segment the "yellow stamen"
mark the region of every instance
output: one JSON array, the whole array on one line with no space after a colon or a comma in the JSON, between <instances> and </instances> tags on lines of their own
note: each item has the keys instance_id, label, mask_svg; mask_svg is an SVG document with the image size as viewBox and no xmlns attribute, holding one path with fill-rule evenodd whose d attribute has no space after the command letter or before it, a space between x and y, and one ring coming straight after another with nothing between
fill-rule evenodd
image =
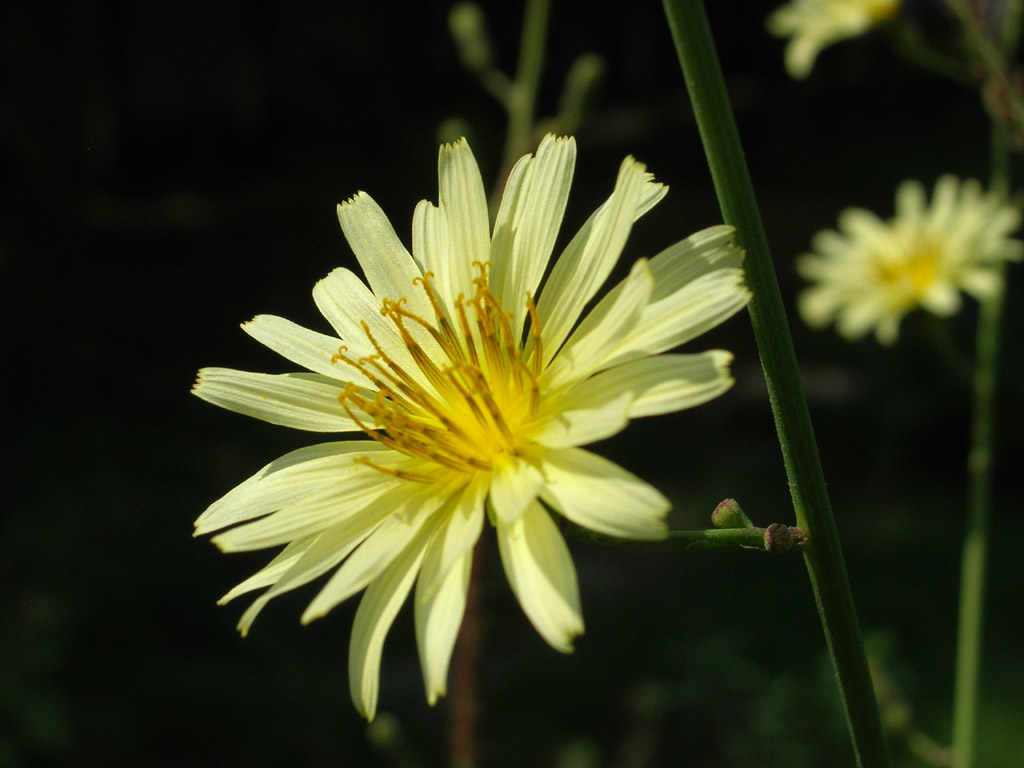
<instances>
[{"instance_id":1,"label":"yellow stamen","mask_svg":"<svg viewBox=\"0 0 1024 768\"><path fill-rule=\"evenodd\" d=\"M364 321L361 326L376 354L354 360L343 345L331 360L349 365L367 379L375 393L371 395L350 382L338 397L341 405L354 424L372 439L405 455L463 473L489 472L497 456L517 453L522 447L521 429L531 421L539 408L540 394L538 380L543 362L539 317L532 296L527 295L526 304L531 324L531 343L528 351L513 332L509 317L487 285L489 263L473 262L481 275L474 280L475 295L468 302L461 293L450 309L462 336L458 336L430 283L434 275L429 272L413 281L426 295L434 316L430 321L409 310L406 298L382 299L381 315L390 321L416 366L407 370L388 355ZM390 475L419 482L436 482L427 474L379 465L362 458L359 462ZM412 333L412 324L424 330L437 346L428 352ZM465 305L473 307L474 321L471 325Z\"/></svg>"}]
</instances>

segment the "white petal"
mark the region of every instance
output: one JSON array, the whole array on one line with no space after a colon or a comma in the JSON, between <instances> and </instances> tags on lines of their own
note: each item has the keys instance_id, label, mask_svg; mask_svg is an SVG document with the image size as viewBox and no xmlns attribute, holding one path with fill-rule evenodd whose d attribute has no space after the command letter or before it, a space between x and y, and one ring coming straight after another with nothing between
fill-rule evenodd
<instances>
[{"instance_id":1,"label":"white petal","mask_svg":"<svg viewBox=\"0 0 1024 768\"><path fill-rule=\"evenodd\" d=\"M344 560L373 530L379 521L366 517L360 517L361 527L355 528L346 521L314 537L312 542L270 588L256 599L243 614L238 623L239 632L245 637L258 615L271 599L293 589L304 585L321 576Z\"/></svg>"},{"instance_id":2,"label":"white petal","mask_svg":"<svg viewBox=\"0 0 1024 768\"><path fill-rule=\"evenodd\" d=\"M454 562L440 582L428 585L424 578L424 573L436 547L437 537L435 538L418 579L415 600L415 619L417 643L428 703L433 706L439 697L445 695L449 664L465 609L473 556L472 550L466 551Z\"/></svg>"},{"instance_id":3,"label":"white petal","mask_svg":"<svg viewBox=\"0 0 1024 768\"><path fill-rule=\"evenodd\" d=\"M632 403L635 397L635 393L628 391L621 391L616 396L600 402L586 401L578 404L574 401L568 404L559 399L559 403L566 408L541 420L530 434L531 440L543 445L556 448L583 445L604 439L618 433L628 425Z\"/></svg>"},{"instance_id":4,"label":"white petal","mask_svg":"<svg viewBox=\"0 0 1024 768\"><path fill-rule=\"evenodd\" d=\"M728 390L734 383L727 370L732 357L730 353L718 350L694 355L663 355L643 358L600 372L549 400L545 408L550 414L541 417L531 433L531 439L546 446L557 448L582 445L609 437L624 429L630 419L670 412L702 404Z\"/></svg>"},{"instance_id":5,"label":"white petal","mask_svg":"<svg viewBox=\"0 0 1024 768\"><path fill-rule=\"evenodd\" d=\"M224 605L241 595L273 584L296 563L319 535L313 535L291 542L269 563L257 572L237 585L217 601L217 605Z\"/></svg>"},{"instance_id":6,"label":"white petal","mask_svg":"<svg viewBox=\"0 0 1024 768\"><path fill-rule=\"evenodd\" d=\"M421 276L420 269L397 237L386 215L367 193L361 192L338 206L338 218L346 238L362 269L373 292L378 299L388 298L396 301L403 298L408 300L407 309L423 317L431 317L432 313L424 292L415 286L413 281Z\"/></svg>"},{"instance_id":7,"label":"white petal","mask_svg":"<svg viewBox=\"0 0 1024 768\"><path fill-rule=\"evenodd\" d=\"M655 288L651 301L659 301L701 276L716 269L742 266L744 251L730 242L735 232L733 226L717 225L700 231L660 252L648 262L655 281Z\"/></svg>"},{"instance_id":8,"label":"white petal","mask_svg":"<svg viewBox=\"0 0 1024 768\"><path fill-rule=\"evenodd\" d=\"M541 497L568 519L579 525L604 534L625 538L648 540L663 539L666 534L664 517L670 507L669 501L654 488L612 462L584 450L572 448L544 452L542 460L542 468L547 481Z\"/></svg>"},{"instance_id":9,"label":"white petal","mask_svg":"<svg viewBox=\"0 0 1024 768\"><path fill-rule=\"evenodd\" d=\"M597 322L587 324L571 335L568 341L543 375L542 383L547 388L555 388L569 381L582 379L602 367L618 347L619 340L626 339L643 330L636 325L642 321L644 311L654 287L654 281L645 259L640 259L634 265L628 277L621 283L613 301ZM542 339L547 342L546 333Z\"/></svg>"},{"instance_id":10,"label":"white petal","mask_svg":"<svg viewBox=\"0 0 1024 768\"><path fill-rule=\"evenodd\" d=\"M490 488L490 502L498 520L507 525L519 518L536 497L543 482L541 474L533 465L515 456L507 456L502 459L496 458L493 463L492 476Z\"/></svg>"},{"instance_id":11,"label":"white petal","mask_svg":"<svg viewBox=\"0 0 1024 768\"><path fill-rule=\"evenodd\" d=\"M412 236L413 254L421 266L424 274L432 273L433 277L430 284L438 298L442 308L452 307L459 293L465 293L466 289L461 285L461 273L453 276L451 246L448 239L448 224L442 210L426 200L421 200L414 209Z\"/></svg>"},{"instance_id":12,"label":"white petal","mask_svg":"<svg viewBox=\"0 0 1024 768\"><path fill-rule=\"evenodd\" d=\"M713 271L725 268L739 268L743 259L743 250L728 243L735 231L732 227L721 225L703 230L665 249L647 263L655 284L648 303L655 303L667 298L695 280ZM594 325L602 321L615 305L621 292L627 283L628 278L611 289L583 319L573 335L583 336L589 333Z\"/></svg>"},{"instance_id":13,"label":"white petal","mask_svg":"<svg viewBox=\"0 0 1024 768\"><path fill-rule=\"evenodd\" d=\"M438 532L431 546L431 554L424 564L417 592L425 599L432 597L433 592L447 576L448 572L459 559L477 543L482 528L484 516L484 502L489 486L485 475L478 475L463 488L459 497L454 503L445 523Z\"/></svg>"},{"instance_id":14,"label":"white petal","mask_svg":"<svg viewBox=\"0 0 1024 768\"><path fill-rule=\"evenodd\" d=\"M516 235L516 228L521 224L521 208L524 203L524 191L532 174L531 169L535 158L531 155L524 155L513 166L505 185L493 228L490 253L491 269L489 273L489 287L503 307L511 308L514 304L512 286L514 265L513 252Z\"/></svg>"},{"instance_id":15,"label":"white petal","mask_svg":"<svg viewBox=\"0 0 1024 768\"><path fill-rule=\"evenodd\" d=\"M425 485L404 481L404 485L393 489L390 493L373 503L374 514L381 513L384 518L379 527L360 545L331 578L306 609L301 618L304 624L321 617L341 602L364 588L381 574L403 551L424 526L436 517L434 513L453 495L451 489L445 486Z\"/></svg>"},{"instance_id":16,"label":"white petal","mask_svg":"<svg viewBox=\"0 0 1024 768\"><path fill-rule=\"evenodd\" d=\"M653 355L683 344L716 326L746 306L752 296L743 283L743 271L736 268L723 268L701 276L666 298L648 305L631 332L622 338L608 351L604 365L609 366L640 354Z\"/></svg>"},{"instance_id":17,"label":"white petal","mask_svg":"<svg viewBox=\"0 0 1024 768\"><path fill-rule=\"evenodd\" d=\"M502 563L510 585L526 615L542 637L555 649L567 653L572 651L572 640L584 631L581 613L576 572L565 542L547 511L537 502L533 502L517 520L509 525L497 524L497 535Z\"/></svg>"},{"instance_id":18,"label":"white petal","mask_svg":"<svg viewBox=\"0 0 1024 768\"><path fill-rule=\"evenodd\" d=\"M371 456L377 464L391 464L401 456L396 452L373 441L344 441L313 445L290 452L270 463L208 507L196 521L194 535L200 535L271 513L328 485L336 484L357 468L352 459L361 456Z\"/></svg>"},{"instance_id":19,"label":"white petal","mask_svg":"<svg viewBox=\"0 0 1024 768\"><path fill-rule=\"evenodd\" d=\"M1002 290L1003 282L996 272L988 268L977 268L965 272L960 276L959 281L964 291L979 300L992 297Z\"/></svg>"},{"instance_id":20,"label":"white petal","mask_svg":"<svg viewBox=\"0 0 1024 768\"><path fill-rule=\"evenodd\" d=\"M645 206L650 207L663 194L661 185L655 185L643 165L629 156L622 163L613 194L588 220L566 248L555 265L541 295L538 311L545 344L544 350L545 364L552 358L567 336L587 303L595 294L606 279L622 251L634 220Z\"/></svg>"},{"instance_id":21,"label":"white petal","mask_svg":"<svg viewBox=\"0 0 1024 768\"><path fill-rule=\"evenodd\" d=\"M220 368L204 368L199 371L192 393L206 401L235 412L287 427L318 432L343 432L359 430L358 426L349 418L338 399L343 389L339 382L314 373L300 373L273 375Z\"/></svg>"},{"instance_id":22,"label":"white petal","mask_svg":"<svg viewBox=\"0 0 1024 768\"><path fill-rule=\"evenodd\" d=\"M360 385L365 385L359 374L340 361L332 361L342 344L340 339L307 329L281 317L270 315L259 315L241 326L243 330L258 341L287 359L309 370L327 377L343 381L349 381L355 378Z\"/></svg>"},{"instance_id":23,"label":"white petal","mask_svg":"<svg viewBox=\"0 0 1024 768\"><path fill-rule=\"evenodd\" d=\"M660 355L641 359L601 372L575 387L563 398L574 410L583 411L598 409L611 400L620 398L624 392L631 394L628 410L629 419L671 412L700 405L727 391L734 383L727 369L733 357L728 351L715 350L697 354Z\"/></svg>"},{"instance_id":24,"label":"white petal","mask_svg":"<svg viewBox=\"0 0 1024 768\"><path fill-rule=\"evenodd\" d=\"M439 190L439 206L448 229L447 243L451 249L445 262L449 271L448 283L455 294L462 292L472 295L473 279L480 274L472 262L486 263L490 252L490 237L489 218L486 195L478 166L467 141L463 139L440 148L438 162Z\"/></svg>"},{"instance_id":25,"label":"white petal","mask_svg":"<svg viewBox=\"0 0 1024 768\"><path fill-rule=\"evenodd\" d=\"M360 603L354 619L349 649L349 671L350 693L357 710L369 721L375 716L378 698L380 666L384 640L400 608L409 593L422 561L432 530L429 526L407 545L369 587Z\"/></svg>"},{"instance_id":26,"label":"white petal","mask_svg":"<svg viewBox=\"0 0 1024 768\"><path fill-rule=\"evenodd\" d=\"M321 312L343 340L346 355L354 360L375 355L376 351L367 332L373 337L389 361L414 378L419 385L435 396L437 392L420 370L393 323L381 315L382 303L355 274L348 270L339 268L317 283L313 291L314 300ZM436 346L415 323L409 323L408 327L414 338L432 352ZM416 292L426 298L423 290L417 287ZM358 384L370 385L369 381L357 381Z\"/></svg>"},{"instance_id":27,"label":"white petal","mask_svg":"<svg viewBox=\"0 0 1024 768\"><path fill-rule=\"evenodd\" d=\"M389 499L409 482L362 465L357 470L341 475L337 481L303 497L270 515L229 530L214 537L213 543L224 551L248 551L281 545L298 538L315 534L347 520L358 529L363 524L358 521L365 515L376 516L377 506L387 506L387 501L381 498L390 492Z\"/></svg>"},{"instance_id":28,"label":"white petal","mask_svg":"<svg viewBox=\"0 0 1024 768\"><path fill-rule=\"evenodd\" d=\"M549 133L542 141L519 191L514 219L510 223L512 231L511 252L492 266L492 289L504 308L513 314L512 331L517 334L521 330L526 316L526 295L536 297L539 284L548 264L561 224L568 199L576 158L576 146L573 137L557 138Z\"/></svg>"}]
</instances>

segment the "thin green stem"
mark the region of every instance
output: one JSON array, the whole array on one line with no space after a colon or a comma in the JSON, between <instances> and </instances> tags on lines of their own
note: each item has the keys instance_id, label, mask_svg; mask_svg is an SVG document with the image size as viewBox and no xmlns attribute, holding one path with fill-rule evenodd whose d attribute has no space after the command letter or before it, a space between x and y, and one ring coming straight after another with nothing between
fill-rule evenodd
<instances>
[{"instance_id":1,"label":"thin green stem","mask_svg":"<svg viewBox=\"0 0 1024 768\"><path fill-rule=\"evenodd\" d=\"M993 477L994 428L996 412L997 377L1004 297L1001 291L981 301L979 312L973 385L972 420L968 461L968 499L962 555L956 661L953 703L952 759L954 768L971 768L975 762L983 632L984 605ZM1008 3L999 41L984 28L974 11L962 2L947 0L963 23L965 39L977 57L987 60L993 67L1011 58L1019 42L1023 4L1018 0ZM994 192L1007 196L1010 189L1010 130L1005 121L992 116L990 188ZM997 265L999 284L1005 286L1005 263ZM999 73L1005 80L1010 76L1004 71Z\"/></svg>"},{"instance_id":2,"label":"thin green stem","mask_svg":"<svg viewBox=\"0 0 1024 768\"><path fill-rule=\"evenodd\" d=\"M537 98L542 70L550 7L550 0L527 0L516 75L506 104L509 118L509 123L501 172L497 178L507 179L513 165L519 158L533 149L533 136ZM504 189L499 185L494 189L490 203L492 218L495 214Z\"/></svg>"},{"instance_id":3,"label":"thin green stem","mask_svg":"<svg viewBox=\"0 0 1024 768\"><path fill-rule=\"evenodd\" d=\"M505 154L517 158L531 149L537 95L542 69L550 6L549 0L528 0L525 11L523 33L521 38L513 101L511 105L508 142L510 151Z\"/></svg>"},{"instance_id":4,"label":"thin green stem","mask_svg":"<svg viewBox=\"0 0 1024 768\"><path fill-rule=\"evenodd\" d=\"M974 762L987 558L992 481L993 426L995 411L995 389L1002 307L1002 293L982 301L979 315L970 452L968 456L969 494L961 567L960 598L954 695L952 749L955 768L970 768Z\"/></svg>"},{"instance_id":5,"label":"thin green stem","mask_svg":"<svg viewBox=\"0 0 1024 768\"><path fill-rule=\"evenodd\" d=\"M987 558L993 481L992 476L997 377L1003 308L1003 290L981 301L979 312L973 385L972 420L968 462L968 501L962 555L953 710L952 755L954 768L971 768L975 761L977 712L979 700ZM1009 147L1005 131L999 124L993 124L991 189L1005 194L1009 187ZM1005 263L997 265L999 284L1005 286Z\"/></svg>"},{"instance_id":6,"label":"thin green stem","mask_svg":"<svg viewBox=\"0 0 1024 768\"><path fill-rule=\"evenodd\" d=\"M578 526L567 527L565 532L576 539L609 546L699 549L712 549L737 547L775 553L798 550L807 545L801 529L776 524L765 528L756 527L730 529L720 528L669 531L665 539L648 541L616 538L599 534Z\"/></svg>"},{"instance_id":7,"label":"thin green stem","mask_svg":"<svg viewBox=\"0 0 1024 768\"><path fill-rule=\"evenodd\" d=\"M831 509L791 337L760 216L704 8L700 0L663 0L677 51L725 221L736 227L738 243L746 249L745 269L754 297L750 312L790 486L798 526L807 534L809 544L803 550L821 622L835 667L857 764L863 767L889 766L887 750L839 539Z\"/></svg>"}]
</instances>

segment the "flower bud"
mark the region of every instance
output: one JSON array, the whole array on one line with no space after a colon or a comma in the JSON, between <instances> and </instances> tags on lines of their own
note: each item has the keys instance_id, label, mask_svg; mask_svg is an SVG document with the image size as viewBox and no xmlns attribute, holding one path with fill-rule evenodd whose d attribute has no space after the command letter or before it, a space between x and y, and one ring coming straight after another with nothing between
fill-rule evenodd
<instances>
[{"instance_id":1,"label":"flower bud","mask_svg":"<svg viewBox=\"0 0 1024 768\"><path fill-rule=\"evenodd\" d=\"M459 56L463 64L469 71L478 72L492 68L493 56L491 44L487 34L484 13L478 4L471 2L459 2L451 10L449 16L449 29L457 48Z\"/></svg>"},{"instance_id":2,"label":"flower bud","mask_svg":"<svg viewBox=\"0 0 1024 768\"><path fill-rule=\"evenodd\" d=\"M732 499L726 499L718 504L711 517L712 523L715 528L750 528L754 527L751 521L742 510L736 500Z\"/></svg>"},{"instance_id":3,"label":"flower bud","mask_svg":"<svg viewBox=\"0 0 1024 768\"><path fill-rule=\"evenodd\" d=\"M793 548L795 541L794 533L789 527L783 524L774 523L764 528L764 537L765 551L774 553L790 551Z\"/></svg>"}]
</instances>

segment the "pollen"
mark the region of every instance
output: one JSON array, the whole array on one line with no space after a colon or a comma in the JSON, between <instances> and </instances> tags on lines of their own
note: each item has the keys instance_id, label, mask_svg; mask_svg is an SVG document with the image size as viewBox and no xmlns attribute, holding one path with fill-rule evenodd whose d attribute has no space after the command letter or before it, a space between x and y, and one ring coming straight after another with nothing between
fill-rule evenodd
<instances>
[{"instance_id":1,"label":"pollen","mask_svg":"<svg viewBox=\"0 0 1024 768\"><path fill-rule=\"evenodd\" d=\"M382 299L381 315L393 324L417 369L409 371L389 356L365 322L361 326L376 353L356 360L343 345L331 361L354 367L376 392L371 392L351 381L339 396L341 407L368 437L406 455L463 473L488 472L499 455L516 455L524 443L524 427L534 419L541 399L538 384L542 347L538 316L532 296L527 296L526 304L531 328L525 338L513 332L508 315L487 285L488 263L473 262L480 273L473 283L474 293L470 299L460 294L449 311L439 301L430 283L434 276L430 271L413 281L413 289L423 290L433 311L433 318L422 317L408 310L406 298ZM405 479L432 483L430 476L400 472ZM365 465L394 475L396 471L363 459Z\"/></svg>"}]
</instances>

